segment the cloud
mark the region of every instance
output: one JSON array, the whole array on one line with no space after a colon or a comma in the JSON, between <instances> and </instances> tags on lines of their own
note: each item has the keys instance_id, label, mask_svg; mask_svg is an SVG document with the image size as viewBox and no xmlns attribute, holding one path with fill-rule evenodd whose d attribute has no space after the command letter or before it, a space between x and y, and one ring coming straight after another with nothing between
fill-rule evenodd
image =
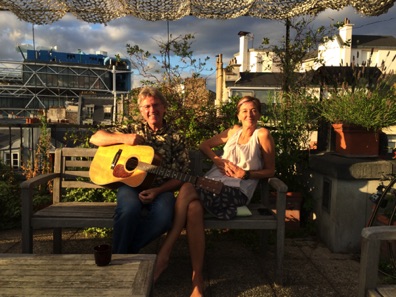
<instances>
[{"instance_id":1,"label":"cloud","mask_svg":"<svg viewBox=\"0 0 396 297\"><path fill-rule=\"evenodd\" d=\"M166 42L168 35L168 30L174 37L192 33L195 37L192 47L195 57L203 59L208 55L210 59L208 67L215 68L216 55L222 54L224 63L226 66L235 53L239 52L239 40L238 31L244 31L251 32L254 37L249 46L256 48L260 46L263 37L269 38L272 43L279 43L285 36L285 22L247 17L243 17L227 20L199 19L193 16L170 22L162 21L151 22L131 17L125 17L110 22L106 25L98 24L90 24L77 19L69 13L63 19L49 25L34 26L34 37L36 46L51 47L57 45L58 51L69 52L75 52L79 49L87 53L94 53L98 51L105 51L111 56L119 54L126 59L126 44L138 45L143 49L149 51L154 54L158 54L158 41ZM353 8L347 8L339 11L327 10L319 14L315 19L314 24L327 26L334 22L344 20L347 16L354 25L354 33L359 34L386 35L394 35L394 29L396 25L396 8L392 7L387 14L376 17L363 17L355 12ZM31 24L18 20L16 16L9 12L1 11L0 16L0 60L22 60L22 55L15 50L15 45L23 43L33 43L33 29ZM214 74L209 77L209 86L214 90Z\"/></svg>"}]
</instances>

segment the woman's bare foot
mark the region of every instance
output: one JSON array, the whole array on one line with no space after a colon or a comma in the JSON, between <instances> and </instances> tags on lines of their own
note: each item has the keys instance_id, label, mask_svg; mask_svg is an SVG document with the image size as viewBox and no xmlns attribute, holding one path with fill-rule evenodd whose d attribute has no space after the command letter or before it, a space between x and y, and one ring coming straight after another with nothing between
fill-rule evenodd
<instances>
[{"instance_id":1,"label":"woman's bare foot","mask_svg":"<svg viewBox=\"0 0 396 297\"><path fill-rule=\"evenodd\" d=\"M191 297L203 297L204 288L204 284L203 277L199 277L195 276L192 282L193 288L193 290L190 296Z\"/></svg>"},{"instance_id":2,"label":"woman's bare foot","mask_svg":"<svg viewBox=\"0 0 396 297\"><path fill-rule=\"evenodd\" d=\"M162 257L158 256L155 263L153 279L154 283L156 283L156 282L160 276L166 269L168 267L169 259L170 258L163 259Z\"/></svg>"}]
</instances>

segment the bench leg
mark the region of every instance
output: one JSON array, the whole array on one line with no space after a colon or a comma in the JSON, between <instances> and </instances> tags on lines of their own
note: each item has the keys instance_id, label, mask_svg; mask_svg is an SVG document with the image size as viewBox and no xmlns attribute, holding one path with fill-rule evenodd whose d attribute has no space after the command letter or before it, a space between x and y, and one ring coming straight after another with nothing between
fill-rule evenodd
<instances>
[{"instance_id":1,"label":"bench leg","mask_svg":"<svg viewBox=\"0 0 396 297\"><path fill-rule=\"evenodd\" d=\"M278 238L276 246L276 282L278 285L282 285L283 283L283 259L285 252L285 242L284 238Z\"/></svg>"},{"instance_id":2,"label":"bench leg","mask_svg":"<svg viewBox=\"0 0 396 297\"><path fill-rule=\"evenodd\" d=\"M285 235L284 226L283 228L279 228L276 233L277 238L276 249L276 255L277 259L276 262L277 262L276 267L276 278L275 280L278 285L282 285L283 283L283 267L284 253Z\"/></svg>"},{"instance_id":3,"label":"bench leg","mask_svg":"<svg viewBox=\"0 0 396 297\"><path fill-rule=\"evenodd\" d=\"M269 238L268 233L269 235L269 230L259 230L260 234L260 247L264 257L266 254L268 250L268 242Z\"/></svg>"},{"instance_id":4,"label":"bench leg","mask_svg":"<svg viewBox=\"0 0 396 297\"><path fill-rule=\"evenodd\" d=\"M276 235L276 260L275 283L279 285L283 285L283 271L284 249L284 233L277 230ZM265 255L268 249L268 235L270 231L271 230L260 230L260 247L263 254L264 255Z\"/></svg>"},{"instance_id":5,"label":"bench leg","mask_svg":"<svg viewBox=\"0 0 396 297\"><path fill-rule=\"evenodd\" d=\"M22 253L33 253L33 228L30 226L26 226L22 225Z\"/></svg>"},{"instance_id":6,"label":"bench leg","mask_svg":"<svg viewBox=\"0 0 396 297\"><path fill-rule=\"evenodd\" d=\"M32 201L31 197L30 189L21 189L21 205L22 203L21 212L21 225L22 233L21 235L22 253L33 253L33 228L31 223L32 217Z\"/></svg>"},{"instance_id":7,"label":"bench leg","mask_svg":"<svg viewBox=\"0 0 396 297\"><path fill-rule=\"evenodd\" d=\"M62 252L62 228L54 228L53 233L53 253L56 254L61 254Z\"/></svg>"}]
</instances>

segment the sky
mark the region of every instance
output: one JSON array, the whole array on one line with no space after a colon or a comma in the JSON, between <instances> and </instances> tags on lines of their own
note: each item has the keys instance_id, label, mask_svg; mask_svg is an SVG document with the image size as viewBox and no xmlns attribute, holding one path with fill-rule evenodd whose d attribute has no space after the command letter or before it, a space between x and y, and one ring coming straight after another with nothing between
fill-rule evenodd
<instances>
[{"instance_id":1,"label":"sky","mask_svg":"<svg viewBox=\"0 0 396 297\"><path fill-rule=\"evenodd\" d=\"M118 54L127 59L126 44L137 45L141 48L155 54L159 51L158 41L166 42L168 34L168 27L166 21L151 22L131 17L124 17L110 22L106 25L87 23L79 20L70 14L58 21L48 25L35 25L33 31L33 25L20 20L10 12L0 11L0 61L8 60L21 61L23 56L15 49L18 44L33 44L33 35L36 48L40 46L49 47L57 46L57 51L77 53L79 48L86 53L93 54L97 51L106 51L110 57ZM198 19L194 17L186 17L180 20L169 22L169 32L173 37L192 33L195 37L192 47L196 58L210 57L207 68L214 68L205 72L201 75L206 78L208 89L215 90L215 70L216 56L222 53L224 66L228 65L229 61L239 50L239 31L246 31L252 33L254 37L249 46L257 49L260 45L263 37L269 38L272 44L279 44L285 35L285 22L247 17L225 20ZM350 23L354 25L353 34L376 35L387 35L396 36L396 6L393 6L387 13L377 17L365 17L359 14L352 8L347 8L339 11L327 10L317 15L311 26L317 27L321 25L328 26L332 23L342 21L346 18L350 19ZM135 75L133 85L138 87L140 79Z\"/></svg>"}]
</instances>

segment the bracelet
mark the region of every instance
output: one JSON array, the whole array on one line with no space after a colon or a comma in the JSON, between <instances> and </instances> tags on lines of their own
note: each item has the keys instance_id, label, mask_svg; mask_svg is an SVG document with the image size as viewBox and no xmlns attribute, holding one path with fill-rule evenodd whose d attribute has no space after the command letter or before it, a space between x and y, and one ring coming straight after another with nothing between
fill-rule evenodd
<instances>
[{"instance_id":1,"label":"bracelet","mask_svg":"<svg viewBox=\"0 0 396 297\"><path fill-rule=\"evenodd\" d=\"M241 178L244 180L246 180L250 178L250 171L245 171L245 173L243 177Z\"/></svg>"}]
</instances>

